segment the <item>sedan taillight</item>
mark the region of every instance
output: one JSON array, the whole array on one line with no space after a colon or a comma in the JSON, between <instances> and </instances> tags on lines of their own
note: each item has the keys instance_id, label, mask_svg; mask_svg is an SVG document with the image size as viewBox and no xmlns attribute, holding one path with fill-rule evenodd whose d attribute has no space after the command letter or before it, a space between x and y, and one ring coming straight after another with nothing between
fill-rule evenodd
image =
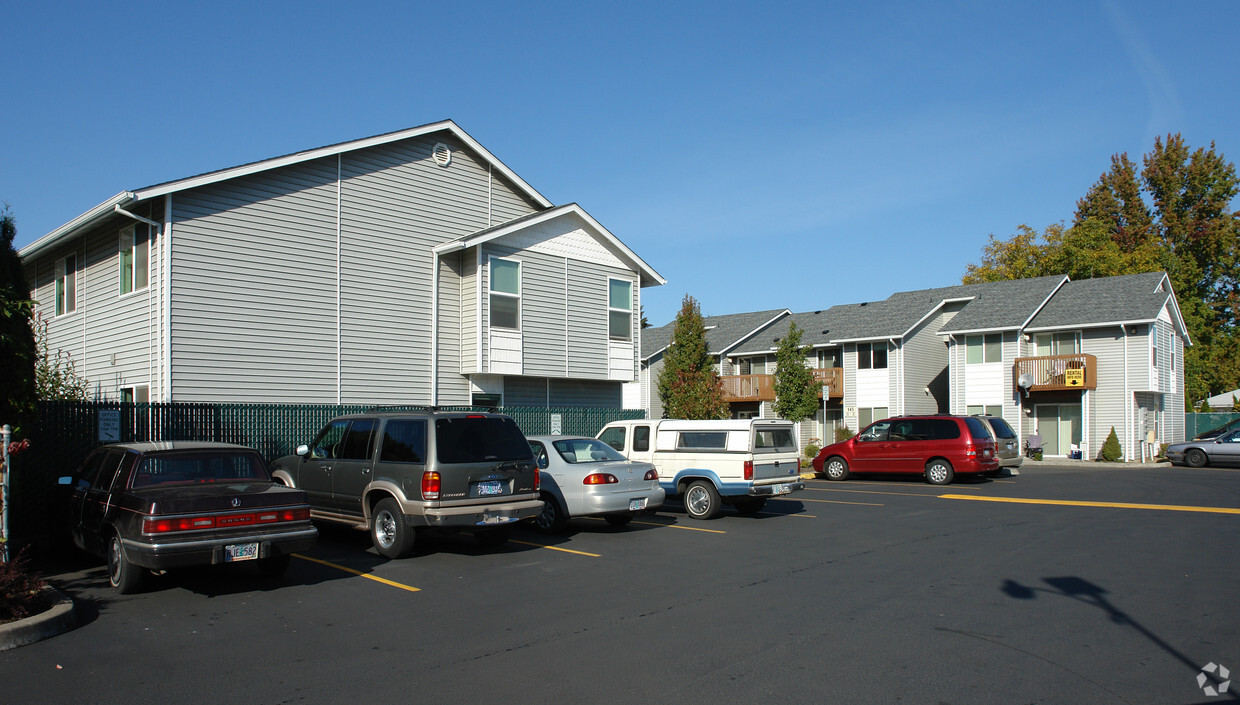
<instances>
[{"instance_id":1,"label":"sedan taillight","mask_svg":"<svg viewBox=\"0 0 1240 705\"><path fill-rule=\"evenodd\" d=\"M659 476L658 475L657 470L652 468L646 473L643 479L649 481L657 480Z\"/></svg>"},{"instance_id":2,"label":"sedan taillight","mask_svg":"<svg viewBox=\"0 0 1240 705\"><path fill-rule=\"evenodd\" d=\"M583 480L583 485L593 485L614 484L619 482L617 478L613 475L608 473L596 473L586 476Z\"/></svg>"},{"instance_id":3,"label":"sedan taillight","mask_svg":"<svg viewBox=\"0 0 1240 705\"><path fill-rule=\"evenodd\" d=\"M441 486L441 478L440 473L433 471L425 471L422 476L421 489L422 498L426 500L434 500L440 498Z\"/></svg>"},{"instance_id":4,"label":"sedan taillight","mask_svg":"<svg viewBox=\"0 0 1240 705\"><path fill-rule=\"evenodd\" d=\"M143 519L142 530L143 534L164 534L176 532L199 530L284 522L303 521L310 520L310 508L293 508L262 510L255 512L229 513L225 514L182 517L148 517Z\"/></svg>"}]
</instances>

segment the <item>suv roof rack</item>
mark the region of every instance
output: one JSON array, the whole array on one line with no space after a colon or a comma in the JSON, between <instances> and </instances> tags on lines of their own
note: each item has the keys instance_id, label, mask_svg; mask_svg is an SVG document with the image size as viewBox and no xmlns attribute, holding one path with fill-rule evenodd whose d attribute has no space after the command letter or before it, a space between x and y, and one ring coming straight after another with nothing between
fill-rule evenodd
<instances>
[{"instance_id":1,"label":"suv roof rack","mask_svg":"<svg viewBox=\"0 0 1240 705\"><path fill-rule=\"evenodd\" d=\"M423 411L436 412L440 410L440 406L422 405L411 404L409 405L379 405L367 408L363 413L379 413L389 411Z\"/></svg>"}]
</instances>

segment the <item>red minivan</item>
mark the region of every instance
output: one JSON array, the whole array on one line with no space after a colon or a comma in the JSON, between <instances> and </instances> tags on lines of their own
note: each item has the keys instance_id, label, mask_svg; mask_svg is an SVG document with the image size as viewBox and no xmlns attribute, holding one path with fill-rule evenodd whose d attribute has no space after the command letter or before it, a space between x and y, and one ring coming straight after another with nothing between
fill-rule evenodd
<instances>
[{"instance_id":1,"label":"red minivan","mask_svg":"<svg viewBox=\"0 0 1240 705\"><path fill-rule=\"evenodd\" d=\"M949 485L957 474L975 475L995 472L999 469L994 439L981 419L969 416L929 415L895 417L875 422L850 439L824 447L812 461L815 472L832 480L845 480L853 473L922 473L928 483L936 485Z\"/></svg>"}]
</instances>

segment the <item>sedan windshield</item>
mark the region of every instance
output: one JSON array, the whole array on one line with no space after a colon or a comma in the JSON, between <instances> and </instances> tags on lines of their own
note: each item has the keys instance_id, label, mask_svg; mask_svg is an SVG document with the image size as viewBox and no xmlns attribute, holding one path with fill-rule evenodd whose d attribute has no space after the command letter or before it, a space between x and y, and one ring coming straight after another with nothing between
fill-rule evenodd
<instances>
[{"instance_id":1,"label":"sedan windshield","mask_svg":"<svg viewBox=\"0 0 1240 705\"><path fill-rule=\"evenodd\" d=\"M595 439L569 439L556 441L552 444L560 456L567 462L571 464L626 460L626 458L606 443Z\"/></svg>"},{"instance_id":2,"label":"sedan windshield","mask_svg":"<svg viewBox=\"0 0 1240 705\"><path fill-rule=\"evenodd\" d=\"M134 473L132 487L141 487L180 483L225 483L241 481L269 481L270 477L260 456L254 453L221 451L171 453L145 456Z\"/></svg>"}]
</instances>

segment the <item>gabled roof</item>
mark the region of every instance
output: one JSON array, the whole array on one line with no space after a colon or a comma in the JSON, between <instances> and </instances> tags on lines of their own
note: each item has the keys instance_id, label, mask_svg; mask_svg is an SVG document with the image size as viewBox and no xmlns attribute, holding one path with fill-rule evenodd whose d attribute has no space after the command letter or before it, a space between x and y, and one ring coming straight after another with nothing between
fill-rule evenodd
<instances>
[{"instance_id":1,"label":"gabled roof","mask_svg":"<svg viewBox=\"0 0 1240 705\"><path fill-rule=\"evenodd\" d=\"M943 335L980 332L992 332L1022 329L1053 297L1070 280L1065 274L1035 278L985 283L962 288L970 289L971 299L965 306L939 333Z\"/></svg>"},{"instance_id":2,"label":"gabled roof","mask_svg":"<svg viewBox=\"0 0 1240 705\"><path fill-rule=\"evenodd\" d=\"M417 127L335 144L211 172L119 193L23 248L18 254L23 258L34 254L113 214L118 209L139 201L319 158L367 148L442 131L451 134L476 153L532 200L545 208L551 207L551 203L451 120L445 120Z\"/></svg>"},{"instance_id":3,"label":"gabled roof","mask_svg":"<svg viewBox=\"0 0 1240 705\"><path fill-rule=\"evenodd\" d=\"M533 226L570 214L579 218L602 238L607 246L621 259L626 261L639 272L641 287L662 285L666 283L665 279L576 203L566 205L537 212L448 241L433 248L434 253L441 254L469 248L492 241Z\"/></svg>"},{"instance_id":4,"label":"gabled roof","mask_svg":"<svg viewBox=\"0 0 1240 705\"><path fill-rule=\"evenodd\" d=\"M703 322L706 329L706 341L709 354L715 356L727 354L736 345L744 342L776 321L790 314L790 309L771 310L714 316L703 316ZM641 347L642 360L648 360L663 351L670 345L675 327L675 321L658 328L649 328L642 330Z\"/></svg>"},{"instance_id":5,"label":"gabled roof","mask_svg":"<svg viewBox=\"0 0 1240 705\"><path fill-rule=\"evenodd\" d=\"M1147 273L1072 281L1065 284L1030 322L1026 329L1031 332L1152 323L1158 318L1164 307L1168 307L1173 321L1187 342L1191 343L1168 276L1163 272Z\"/></svg>"}]
</instances>

